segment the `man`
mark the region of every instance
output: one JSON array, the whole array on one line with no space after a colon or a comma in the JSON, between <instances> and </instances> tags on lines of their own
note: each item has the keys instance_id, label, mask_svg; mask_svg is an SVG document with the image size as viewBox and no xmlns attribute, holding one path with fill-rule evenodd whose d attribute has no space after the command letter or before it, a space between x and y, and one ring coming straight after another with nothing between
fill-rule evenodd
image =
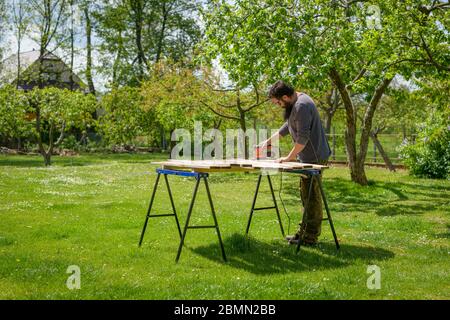
<instances>
[{"instance_id":1,"label":"man","mask_svg":"<svg viewBox=\"0 0 450 320\"><path fill-rule=\"evenodd\" d=\"M285 136L289 133L293 140L294 146L288 155L277 160L277 162L301 161L305 163L326 164L331 153L318 111L313 100L309 96L304 93L296 92L293 87L281 81L277 81L271 88L269 92L269 97L273 103L284 109L284 118L286 121L279 131L266 141L262 143L262 147L264 148L270 145L272 139ZM322 200L319 186L316 180L314 180L310 202L307 214L295 235L287 236L286 239L291 244L296 244L300 241L303 244L312 245L316 244L321 232L321 226L323 217L322 204ZM301 176L300 183L300 192L303 205L307 202L310 180Z\"/></svg>"}]
</instances>

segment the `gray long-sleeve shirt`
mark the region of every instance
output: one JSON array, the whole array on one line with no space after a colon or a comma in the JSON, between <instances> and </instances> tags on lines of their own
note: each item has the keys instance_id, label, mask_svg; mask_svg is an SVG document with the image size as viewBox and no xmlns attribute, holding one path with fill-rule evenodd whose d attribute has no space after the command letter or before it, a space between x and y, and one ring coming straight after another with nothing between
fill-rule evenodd
<instances>
[{"instance_id":1,"label":"gray long-sleeve shirt","mask_svg":"<svg viewBox=\"0 0 450 320\"><path fill-rule=\"evenodd\" d=\"M295 143L302 144L306 147L301 151L297 157L301 162L310 163L317 163L327 160L331 154L331 152L320 118L318 111L313 100L307 95L303 93L298 93L298 98L294 105L288 121L280 128L279 133L282 137L286 136L289 133Z\"/></svg>"}]
</instances>

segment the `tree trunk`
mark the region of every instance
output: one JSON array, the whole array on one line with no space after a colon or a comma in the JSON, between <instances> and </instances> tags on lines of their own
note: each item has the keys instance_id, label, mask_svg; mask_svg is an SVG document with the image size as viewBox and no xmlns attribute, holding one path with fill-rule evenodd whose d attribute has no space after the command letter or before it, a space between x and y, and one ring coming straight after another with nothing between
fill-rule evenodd
<instances>
[{"instance_id":1,"label":"tree trunk","mask_svg":"<svg viewBox=\"0 0 450 320\"><path fill-rule=\"evenodd\" d=\"M86 48L87 50L86 65L86 77L88 84L89 88L89 92L94 95L96 94L95 87L93 82L92 73L92 25L91 23L88 5L87 3L84 9L84 13L86 21L86 40L87 44Z\"/></svg>"},{"instance_id":2,"label":"tree trunk","mask_svg":"<svg viewBox=\"0 0 450 320\"><path fill-rule=\"evenodd\" d=\"M74 71L73 72L74 67L74 44L75 40L74 19L74 0L70 0L71 18L71 23L70 34L71 48L70 67L70 90L73 91L74 89L74 79L73 77Z\"/></svg>"},{"instance_id":3,"label":"tree trunk","mask_svg":"<svg viewBox=\"0 0 450 320\"><path fill-rule=\"evenodd\" d=\"M44 6L44 14L43 16L44 20L43 24L44 26L43 31L41 35L40 42L40 47L39 68L39 72L38 77L39 85L38 83L40 89L43 89L44 87L43 79L42 79L44 68L43 64L44 58L49 41L49 35L51 24L51 6L50 1L46 0L45 0L43 4Z\"/></svg>"},{"instance_id":4,"label":"tree trunk","mask_svg":"<svg viewBox=\"0 0 450 320\"><path fill-rule=\"evenodd\" d=\"M220 118L219 117L217 124L214 120L214 129L219 130L222 123L222 119Z\"/></svg>"},{"instance_id":5,"label":"tree trunk","mask_svg":"<svg viewBox=\"0 0 450 320\"><path fill-rule=\"evenodd\" d=\"M370 135L371 138L374 144L382 156L385 163L387 167L390 171L394 172L396 171L394 166L391 161L389 157L382 146L380 141L379 141L376 133L372 131Z\"/></svg>"},{"instance_id":6,"label":"tree trunk","mask_svg":"<svg viewBox=\"0 0 450 320\"><path fill-rule=\"evenodd\" d=\"M340 75L337 70L333 68L329 74L331 79L339 91L346 111L346 121L347 127L345 137L347 151L347 155L350 171L352 181L362 185L367 185L368 181L366 176L364 167L368 146L373 117L376 109L382 96L392 80L392 78L384 78L376 89L368 106L363 119L362 130L360 138L359 153L356 150L356 127L357 113L347 88Z\"/></svg>"},{"instance_id":7,"label":"tree trunk","mask_svg":"<svg viewBox=\"0 0 450 320\"><path fill-rule=\"evenodd\" d=\"M46 167L51 166L51 154L49 153L45 153L45 151L43 155L44 159L44 163Z\"/></svg>"},{"instance_id":8,"label":"tree trunk","mask_svg":"<svg viewBox=\"0 0 450 320\"><path fill-rule=\"evenodd\" d=\"M246 135L245 134L247 130L246 131L245 111L243 109L241 105L240 93L240 89L238 88L237 87L236 94L236 106L238 110L239 114L239 119L240 127L243 132L244 136L244 155L245 159L249 159L249 152L248 139Z\"/></svg>"},{"instance_id":9,"label":"tree trunk","mask_svg":"<svg viewBox=\"0 0 450 320\"><path fill-rule=\"evenodd\" d=\"M135 34L135 38L138 55L139 75L139 81L143 80L145 75L144 69L144 65L147 66L147 61L144 52L142 42L143 17L144 9L144 4L142 0L131 0L131 7L134 13Z\"/></svg>"},{"instance_id":10,"label":"tree trunk","mask_svg":"<svg viewBox=\"0 0 450 320\"><path fill-rule=\"evenodd\" d=\"M336 87L334 85L331 91L327 96L326 103L329 106L323 108L325 112L326 115L325 120L325 130L327 134L331 133L332 120L334 116L340 105L339 97L339 93Z\"/></svg>"},{"instance_id":11,"label":"tree trunk","mask_svg":"<svg viewBox=\"0 0 450 320\"><path fill-rule=\"evenodd\" d=\"M361 158L361 155L356 154L356 148L355 141L350 138L346 131L346 136L347 156L349 160L349 165L351 177L352 181L364 186L368 184L368 181L366 176L364 164L365 158ZM356 125L348 131L356 130ZM351 149L348 148L350 145Z\"/></svg>"},{"instance_id":12,"label":"tree trunk","mask_svg":"<svg viewBox=\"0 0 450 320\"><path fill-rule=\"evenodd\" d=\"M116 55L114 59L113 65L112 80L112 87L116 89L119 85L119 71L120 61L122 60L123 40L123 36L122 31L119 31L117 35L117 43L118 43Z\"/></svg>"},{"instance_id":13,"label":"tree trunk","mask_svg":"<svg viewBox=\"0 0 450 320\"><path fill-rule=\"evenodd\" d=\"M245 134L247 130L246 129L245 113L244 112L240 112L240 127L242 130L244 134L244 151L245 159L248 159L249 155L249 147L248 138Z\"/></svg>"},{"instance_id":14,"label":"tree trunk","mask_svg":"<svg viewBox=\"0 0 450 320\"><path fill-rule=\"evenodd\" d=\"M54 122L50 121L49 138L49 145L46 151L42 139L42 131L41 120L40 109L38 105L34 105L31 101L32 106L36 111L36 129L39 151L39 153L44 157L44 163L47 167L51 165L51 158L53 151L54 146L59 146L62 142L64 138L65 131L66 125L65 120L62 124L61 133L57 141L54 143L54 136L55 126Z\"/></svg>"},{"instance_id":15,"label":"tree trunk","mask_svg":"<svg viewBox=\"0 0 450 320\"><path fill-rule=\"evenodd\" d=\"M372 128L372 123L374 114L377 107L382 96L392 80L392 78L383 79L376 89L364 116L362 127L362 131L360 139L360 158L364 161L367 153L370 132Z\"/></svg>"},{"instance_id":16,"label":"tree trunk","mask_svg":"<svg viewBox=\"0 0 450 320\"><path fill-rule=\"evenodd\" d=\"M166 150L167 149L167 145L166 136L164 128L161 128L160 135L161 133L161 148L162 150Z\"/></svg>"},{"instance_id":17,"label":"tree trunk","mask_svg":"<svg viewBox=\"0 0 450 320\"><path fill-rule=\"evenodd\" d=\"M334 113L326 111L325 122L325 130L326 134L330 134L331 132L332 119L334 115Z\"/></svg>"},{"instance_id":18,"label":"tree trunk","mask_svg":"<svg viewBox=\"0 0 450 320\"><path fill-rule=\"evenodd\" d=\"M356 148L356 109L353 104L352 100L346 86L337 70L333 68L330 72L329 76L333 82L336 86L342 98L346 113L346 124L345 139L348 163L349 168L352 181L353 181L362 185L367 185L367 180L364 169L364 166L361 167L358 163Z\"/></svg>"},{"instance_id":19,"label":"tree trunk","mask_svg":"<svg viewBox=\"0 0 450 320\"><path fill-rule=\"evenodd\" d=\"M166 9L166 5L164 1L163 6L163 20L158 41L157 52L155 60L156 63L158 63L161 57L163 44L164 39L165 35L165 31L168 17L168 10Z\"/></svg>"},{"instance_id":20,"label":"tree trunk","mask_svg":"<svg viewBox=\"0 0 450 320\"><path fill-rule=\"evenodd\" d=\"M22 39L21 31L21 27L19 27L18 36L18 43L17 41L18 46L17 53L17 76L16 89L19 89L20 84L21 68L21 59L20 55L21 47L21 37Z\"/></svg>"}]
</instances>

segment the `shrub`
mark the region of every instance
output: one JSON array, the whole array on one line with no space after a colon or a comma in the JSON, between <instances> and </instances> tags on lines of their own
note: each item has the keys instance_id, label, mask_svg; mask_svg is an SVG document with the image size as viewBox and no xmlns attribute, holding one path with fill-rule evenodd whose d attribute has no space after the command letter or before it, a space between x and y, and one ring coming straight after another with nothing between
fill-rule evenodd
<instances>
[{"instance_id":1,"label":"shrub","mask_svg":"<svg viewBox=\"0 0 450 320\"><path fill-rule=\"evenodd\" d=\"M62 143L61 144L61 148L64 149L76 150L79 149L79 144L74 135L69 135L71 136L66 137Z\"/></svg>"},{"instance_id":2,"label":"shrub","mask_svg":"<svg viewBox=\"0 0 450 320\"><path fill-rule=\"evenodd\" d=\"M148 122L147 113L143 112L140 106L142 102L142 97L138 88L122 87L123 88L114 89L109 93L103 97L100 106L104 110L104 114L99 119L97 125L104 140L110 145L123 144L132 144L137 136L142 135Z\"/></svg>"},{"instance_id":3,"label":"shrub","mask_svg":"<svg viewBox=\"0 0 450 320\"><path fill-rule=\"evenodd\" d=\"M415 144L407 143L401 147L400 153L405 163L409 168L411 174L420 177L443 179L450 178L450 129L449 116L444 112L431 115L426 123L422 127L419 133Z\"/></svg>"}]
</instances>

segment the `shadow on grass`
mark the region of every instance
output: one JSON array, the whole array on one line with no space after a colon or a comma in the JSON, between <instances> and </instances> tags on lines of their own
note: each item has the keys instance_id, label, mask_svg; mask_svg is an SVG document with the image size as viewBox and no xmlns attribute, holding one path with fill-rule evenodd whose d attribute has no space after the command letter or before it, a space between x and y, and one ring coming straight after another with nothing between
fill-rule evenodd
<instances>
[{"instance_id":1,"label":"shadow on grass","mask_svg":"<svg viewBox=\"0 0 450 320\"><path fill-rule=\"evenodd\" d=\"M345 212L346 207L352 211L373 212L380 216L411 215L419 215L438 208L442 206L446 200L442 193L443 187L441 186L394 182L383 182L379 181L373 182L368 186L362 187L348 180L340 178L331 178L329 179L324 179L324 189L332 212ZM299 198L299 191L297 186L293 187L283 188L283 193L293 197ZM289 199L284 202L290 205L298 203L298 200ZM395 197L388 194L392 193Z\"/></svg>"},{"instance_id":2,"label":"shadow on grass","mask_svg":"<svg viewBox=\"0 0 450 320\"><path fill-rule=\"evenodd\" d=\"M446 227L447 227L447 231L442 233L436 234L436 237L439 238L450 239L450 224L447 224Z\"/></svg>"},{"instance_id":3,"label":"shadow on grass","mask_svg":"<svg viewBox=\"0 0 450 320\"><path fill-rule=\"evenodd\" d=\"M11 156L5 157L1 156L3 157L0 157L0 166L4 166L23 167L42 167L45 165L44 164L43 160L36 157L30 158L15 158Z\"/></svg>"},{"instance_id":4,"label":"shadow on grass","mask_svg":"<svg viewBox=\"0 0 450 320\"><path fill-rule=\"evenodd\" d=\"M320 243L315 247L302 247L297 255L295 246L289 246L285 243L277 241L268 243L264 242L238 234L234 234L224 240L224 245L227 256L228 264L234 268L243 269L251 273L263 275L268 274L279 273L300 272L309 271L313 269L328 269L341 268L350 265L356 260L360 259L370 261L376 261L394 258L394 253L390 251L380 248L366 247L342 244L341 249L337 251L334 243ZM211 260L221 263L223 262L217 242L207 246L202 246L190 250Z\"/></svg>"},{"instance_id":5,"label":"shadow on grass","mask_svg":"<svg viewBox=\"0 0 450 320\"><path fill-rule=\"evenodd\" d=\"M165 159L163 154L115 154L102 153L98 154L81 154L78 156L70 156L68 157L52 156L52 165L60 167L65 167L78 166L76 167L88 166L97 164L105 164L111 161L116 161L128 164L143 164L148 163L149 165L153 161ZM39 155L0 155L0 166L23 167L21 168L31 167L45 167L43 158Z\"/></svg>"},{"instance_id":6,"label":"shadow on grass","mask_svg":"<svg viewBox=\"0 0 450 320\"><path fill-rule=\"evenodd\" d=\"M5 166L23 168L34 168L45 167L44 161L42 157L38 156L4 156L0 158L0 167ZM92 165L95 163L90 161L85 158L69 157L63 157L54 156L52 159L52 166L63 167L79 167Z\"/></svg>"}]
</instances>

